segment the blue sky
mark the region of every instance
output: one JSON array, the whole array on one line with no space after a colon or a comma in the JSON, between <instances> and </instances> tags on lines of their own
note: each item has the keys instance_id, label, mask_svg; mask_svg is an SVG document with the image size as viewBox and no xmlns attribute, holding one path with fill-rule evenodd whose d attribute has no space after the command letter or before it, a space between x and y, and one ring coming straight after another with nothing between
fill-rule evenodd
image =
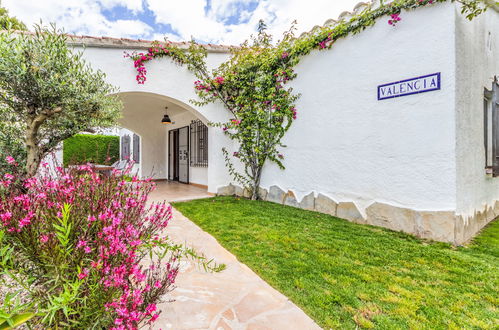
<instances>
[{"instance_id":1,"label":"blue sky","mask_svg":"<svg viewBox=\"0 0 499 330\"><path fill-rule=\"evenodd\" d=\"M183 0L179 1L167 0L3 0L2 5L9 9L10 13L22 20L30 26L42 19L44 23L54 22L67 32L82 35L104 36L163 40L165 37L172 41L188 40L192 37L201 42L232 44L239 44L255 32L260 19L264 20L273 34L278 36L288 29L294 19L298 20L298 33L309 30L316 25L322 25L328 18L337 18L340 13L346 10L352 10L358 0Z\"/></svg>"}]
</instances>

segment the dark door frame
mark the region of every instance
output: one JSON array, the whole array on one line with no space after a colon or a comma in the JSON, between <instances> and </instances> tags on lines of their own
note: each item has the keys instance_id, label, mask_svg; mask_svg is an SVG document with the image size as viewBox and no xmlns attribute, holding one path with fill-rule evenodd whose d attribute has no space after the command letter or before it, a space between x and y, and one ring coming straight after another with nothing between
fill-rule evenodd
<instances>
[{"instance_id":1,"label":"dark door frame","mask_svg":"<svg viewBox=\"0 0 499 330\"><path fill-rule=\"evenodd\" d=\"M187 182L180 181L180 177L179 172L180 172L179 153L179 130L186 128L187 130L187 157L190 158L190 142L189 125L181 127L174 129L168 131L168 181L177 181L181 183L189 184L190 178L190 159L187 160ZM173 138L173 151L171 150L170 145L170 139ZM172 163L172 157L173 159L173 168L169 165Z\"/></svg>"}]
</instances>

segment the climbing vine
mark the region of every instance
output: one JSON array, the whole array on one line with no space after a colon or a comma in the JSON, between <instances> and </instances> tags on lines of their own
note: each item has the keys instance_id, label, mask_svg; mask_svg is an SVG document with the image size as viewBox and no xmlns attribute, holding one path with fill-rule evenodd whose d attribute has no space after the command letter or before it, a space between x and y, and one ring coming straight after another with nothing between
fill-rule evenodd
<instances>
[{"instance_id":1,"label":"climbing vine","mask_svg":"<svg viewBox=\"0 0 499 330\"><path fill-rule=\"evenodd\" d=\"M347 21L343 20L332 26L325 26L298 38L294 37L294 25L286 32L281 40L274 44L262 21L258 28L258 34L238 47L232 47L230 59L211 72L206 66L207 49L192 40L186 50L168 41L164 43L154 42L148 53L133 53L124 55L132 58L137 72L136 80L140 84L145 84L147 71L144 63L156 58L169 57L177 64L186 66L197 78L194 85L198 100L190 100L194 104L200 106L220 100L233 117L227 122L211 123L212 126L221 128L230 139L236 142L238 150L230 155L227 150L223 149L228 169L233 178L249 190L252 199L258 199L258 189L264 165L269 161L284 169L281 140L298 116L295 103L299 96L287 84L297 76L293 69L299 62L301 58L315 49L323 50L331 48L336 40L352 34L356 34L373 25L380 18L389 16L388 24L395 26L402 22L402 11L430 5L450 0L399 0L374 8L368 7L359 14ZM487 2L475 0L451 0L462 4L462 12L470 20L488 8ZM242 165L241 170L232 163L234 158L239 160Z\"/></svg>"}]
</instances>

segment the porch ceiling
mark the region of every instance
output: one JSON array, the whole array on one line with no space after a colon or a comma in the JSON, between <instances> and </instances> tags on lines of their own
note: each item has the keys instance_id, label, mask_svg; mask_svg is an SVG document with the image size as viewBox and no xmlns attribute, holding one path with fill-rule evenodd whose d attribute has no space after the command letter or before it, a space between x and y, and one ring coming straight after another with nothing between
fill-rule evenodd
<instances>
[{"instance_id":1,"label":"porch ceiling","mask_svg":"<svg viewBox=\"0 0 499 330\"><path fill-rule=\"evenodd\" d=\"M128 92L124 93L120 93L119 96L123 103L124 107L124 115L140 116L144 120L143 116L149 114L157 117L165 113L165 111L170 115L176 115L188 110L172 102L165 97L157 94L137 92ZM167 111L164 107L168 107Z\"/></svg>"}]
</instances>

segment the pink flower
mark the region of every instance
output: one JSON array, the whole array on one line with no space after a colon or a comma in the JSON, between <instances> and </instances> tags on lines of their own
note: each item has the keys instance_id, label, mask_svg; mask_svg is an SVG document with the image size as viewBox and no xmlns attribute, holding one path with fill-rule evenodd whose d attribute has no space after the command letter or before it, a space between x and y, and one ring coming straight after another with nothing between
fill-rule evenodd
<instances>
[{"instance_id":1,"label":"pink flower","mask_svg":"<svg viewBox=\"0 0 499 330\"><path fill-rule=\"evenodd\" d=\"M41 243L45 243L49 240L49 236L44 234L43 233L40 237L40 241Z\"/></svg>"},{"instance_id":2,"label":"pink flower","mask_svg":"<svg viewBox=\"0 0 499 330\"><path fill-rule=\"evenodd\" d=\"M19 228L22 228L30 224L32 219L34 215L34 214L31 210L26 216L19 221Z\"/></svg>"},{"instance_id":3,"label":"pink flower","mask_svg":"<svg viewBox=\"0 0 499 330\"><path fill-rule=\"evenodd\" d=\"M15 160L12 156L8 156L4 159L11 165L17 165L16 161Z\"/></svg>"},{"instance_id":4,"label":"pink flower","mask_svg":"<svg viewBox=\"0 0 499 330\"><path fill-rule=\"evenodd\" d=\"M92 248L88 246L85 246L84 248L84 252L87 254L91 253L92 252Z\"/></svg>"},{"instance_id":5,"label":"pink flower","mask_svg":"<svg viewBox=\"0 0 499 330\"><path fill-rule=\"evenodd\" d=\"M0 213L0 218L2 221L6 220L10 220L12 216L12 213L8 211L8 212L1 214Z\"/></svg>"},{"instance_id":6,"label":"pink flower","mask_svg":"<svg viewBox=\"0 0 499 330\"><path fill-rule=\"evenodd\" d=\"M7 173L4 175L4 179L7 180L13 180L14 178L15 177L11 174Z\"/></svg>"},{"instance_id":7,"label":"pink flower","mask_svg":"<svg viewBox=\"0 0 499 330\"><path fill-rule=\"evenodd\" d=\"M223 84L225 79L223 77L219 76L215 78L214 81L219 84L221 84L219 85Z\"/></svg>"},{"instance_id":8,"label":"pink flower","mask_svg":"<svg viewBox=\"0 0 499 330\"><path fill-rule=\"evenodd\" d=\"M156 306L155 304L151 304L146 307L146 311L148 314L152 314L155 310L156 312Z\"/></svg>"},{"instance_id":9,"label":"pink flower","mask_svg":"<svg viewBox=\"0 0 499 330\"><path fill-rule=\"evenodd\" d=\"M162 286L161 282L160 281L156 281L154 284L154 287L157 288L161 288Z\"/></svg>"},{"instance_id":10,"label":"pink flower","mask_svg":"<svg viewBox=\"0 0 499 330\"><path fill-rule=\"evenodd\" d=\"M395 26L400 20L401 22L401 18L397 12L396 14L392 14L391 17L392 18L388 21L388 25L389 24L393 26Z\"/></svg>"},{"instance_id":11,"label":"pink flower","mask_svg":"<svg viewBox=\"0 0 499 330\"><path fill-rule=\"evenodd\" d=\"M87 241L83 240L79 240L77 244L76 248L79 248L87 246Z\"/></svg>"},{"instance_id":12,"label":"pink flower","mask_svg":"<svg viewBox=\"0 0 499 330\"><path fill-rule=\"evenodd\" d=\"M85 268L78 274L78 279L82 280L83 279L87 277L88 277L89 271L89 269Z\"/></svg>"},{"instance_id":13,"label":"pink flower","mask_svg":"<svg viewBox=\"0 0 499 330\"><path fill-rule=\"evenodd\" d=\"M154 314L151 318L149 322L152 322L150 323L154 322L158 319L159 315L159 313L155 313L157 314Z\"/></svg>"}]
</instances>

